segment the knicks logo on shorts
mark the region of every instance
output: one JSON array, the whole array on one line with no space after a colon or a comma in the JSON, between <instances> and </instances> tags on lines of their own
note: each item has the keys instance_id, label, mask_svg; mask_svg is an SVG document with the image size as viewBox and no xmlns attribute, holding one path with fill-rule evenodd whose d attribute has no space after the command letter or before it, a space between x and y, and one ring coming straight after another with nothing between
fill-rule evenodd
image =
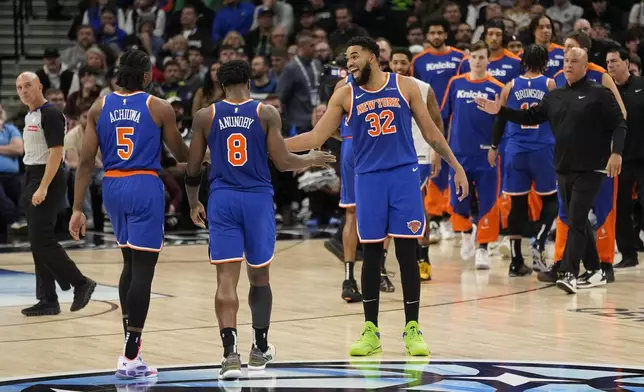
<instances>
[{"instance_id":1,"label":"knicks logo on shorts","mask_svg":"<svg viewBox=\"0 0 644 392\"><path fill-rule=\"evenodd\" d=\"M413 220L407 223L407 227L410 229L413 234L417 234L421 229L422 225L420 221L416 220Z\"/></svg>"}]
</instances>

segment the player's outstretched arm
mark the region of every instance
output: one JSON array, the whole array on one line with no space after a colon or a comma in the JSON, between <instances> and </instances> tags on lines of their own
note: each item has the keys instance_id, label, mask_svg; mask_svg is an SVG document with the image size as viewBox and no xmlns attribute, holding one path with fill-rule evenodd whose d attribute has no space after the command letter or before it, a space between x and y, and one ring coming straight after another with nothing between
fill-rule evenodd
<instances>
[{"instance_id":1,"label":"player's outstretched arm","mask_svg":"<svg viewBox=\"0 0 644 392\"><path fill-rule=\"evenodd\" d=\"M176 123L177 122L175 113L170 103L164 100L153 97L151 103L151 109L154 114L159 113L163 135L163 139L175 158L179 162L186 162L188 158L189 150L178 129Z\"/></svg>"},{"instance_id":2,"label":"player's outstretched arm","mask_svg":"<svg viewBox=\"0 0 644 392\"><path fill-rule=\"evenodd\" d=\"M508 121L524 125L537 125L548 121L548 111L549 93L547 93L539 104L526 110L517 110L501 106L501 100L497 94L494 101L481 97L476 97L475 99L478 109L490 114L498 115L504 118Z\"/></svg>"},{"instance_id":3,"label":"player's outstretched arm","mask_svg":"<svg viewBox=\"0 0 644 392\"><path fill-rule=\"evenodd\" d=\"M193 119L192 130L192 136L187 163L185 177L186 191L191 211L191 218L194 224L200 227L205 228L204 218L206 218L204 208L199 199L199 191L202 178L202 166L207 147L207 139L214 115L214 105L198 110Z\"/></svg>"},{"instance_id":4,"label":"player's outstretched arm","mask_svg":"<svg viewBox=\"0 0 644 392\"><path fill-rule=\"evenodd\" d=\"M95 101L88 113L87 122L80 154L80 160L76 172L74 190L74 196L73 213L69 225L69 231L71 236L78 241L80 240L80 235L85 235L85 217L83 213L83 203L85 199L85 195L91 179L91 175L95 166L95 161L98 150L98 137L96 127L98 117L99 119L103 104L103 98Z\"/></svg>"},{"instance_id":5,"label":"player's outstretched arm","mask_svg":"<svg viewBox=\"0 0 644 392\"><path fill-rule=\"evenodd\" d=\"M320 151L311 151L305 155L297 155L289 152L284 139L281 134L282 123L281 118L277 109L269 105L261 105L260 118L267 133L267 147L269 154L277 169L281 171L290 171L297 170L313 166L327 166L328 163L335 162L335 156L329 153Z\"/></svg>"},{"instance_id":6,"label":"player's outstretched arm","mask_svg":"<svg viewBox=\"0 0 644 392\"><path fill-rule=\"evenodd\" d=\"M327 106L327 110L320 120L315 126L312 131L303 133L299 135L286 140L286 147L288 151L295 152L311 150L320 147L326 140L330 138L340 125L342 117L345 112L343 104L347 94L350 94L350 87L343 87L334 92Z\"/></svg>"}]
</instances>

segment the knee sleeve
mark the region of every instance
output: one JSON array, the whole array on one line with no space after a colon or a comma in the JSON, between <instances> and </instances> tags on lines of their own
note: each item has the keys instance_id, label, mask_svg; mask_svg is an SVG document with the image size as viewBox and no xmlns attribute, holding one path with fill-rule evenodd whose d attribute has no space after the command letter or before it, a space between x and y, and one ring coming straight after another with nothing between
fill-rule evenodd
<instances>
[{"instance_id":1,"label":"knee sleeve","mask_svg":"<svg viewBox=\"0 0 644 392\"><path fill-rule=\"evenodd\" d=\"M528 222L529 215L528 214L528 194L522 195L511 196L511 210L508 219L508 229L510 235L520 235L522 231L523 226Z\"/></svg>"}]
</instances>

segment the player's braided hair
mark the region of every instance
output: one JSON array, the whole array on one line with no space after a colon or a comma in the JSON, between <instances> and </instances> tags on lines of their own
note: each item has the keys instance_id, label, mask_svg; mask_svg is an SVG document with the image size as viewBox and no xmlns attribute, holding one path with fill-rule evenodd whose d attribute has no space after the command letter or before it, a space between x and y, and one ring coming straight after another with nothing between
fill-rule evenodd
<instances>
[{"instance_id":1,"label":"player's braided hair","mask_svg":"<svg viewBox=\"0 0 644 392\"><path fill-rule=\"evenodd\" d=\"M525 49L521 63L522 68L526 71L530 71L538 73L543 73L546 69L549 58L548 51L543 46L536 44L531 44Z\"/></svg>"},{"instance_id":2,"label":"player's braided hair","mask_svg":"<svg viewBox=\"0 0 644 392\"><path fill-rule=\"evenodd\" d=\"M143 90L144 88L144 74L150 71L151 67L151 63L149 58L145 52L136 49L132 49L125 52L120 59L117 76L117 85L130 91Z\"/></svg>"},{"instance_id":3,"label":"player's braided hair","mask_svg":"<svg viewBox=\"0 0 644 392\"><path fill-rule=\"evenodd\" d=\"M229 62L222 64L217 72L217 76L220 83L224 87L235 85L243 85L249 82L251 75L251 68L248 62L239 60L234 60Z\"/></svg>"}]
</instances>

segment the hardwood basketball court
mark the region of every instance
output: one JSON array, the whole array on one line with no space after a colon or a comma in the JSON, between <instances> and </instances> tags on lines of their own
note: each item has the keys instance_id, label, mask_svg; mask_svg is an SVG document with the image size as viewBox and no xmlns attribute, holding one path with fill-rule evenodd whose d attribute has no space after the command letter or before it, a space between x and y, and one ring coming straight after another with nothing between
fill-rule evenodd
<instances>
[{"instance_id":1,"label":"hardwood basketball court","mask_svg":"<svg viewBox=\"0 0 644 392\"><path fill-rule=\"evenodd\" d=\"M644 365L644 311L643 268L616 271L616 283L568 295L554 287L538 282L535 276L510 279L507 275L508 262L494 257L492 271L474 271L473 262L462 262L452 241L431 247L434 281L422 285L420 324L432 352L430 362L448 360L491 360L625 365L634 368ZM0 304L0 391L3 379L94 370L114 371L117 357L124 347L117 288L122 264L119 249L69 251L83 272L99 283L96 298L82 312L69 313L69 303L61 296L61 315L26 319L20 312L23 307L4 301ZM347 304L339 297L343 274L342 264L324 248L322 240L278 241L271 269L271 282L274 298L269 340L276 346L278 362L349 360L348 347L360 334L363 321L362 304ZM160 368L180 365L219 364L223 352L213 307L216 284L216 268L208 263L206 245L166 247L161 254L153 287L154 294L143 337L145 361ZM396 272L394 294L381 293L379 320L384 353L375 359L407 361L401 336L404 323L401 286L392 244L387 263L389 269ZM251 319L247 303L248 283L243 272L239 284L240 309L238 323L240 353L245 362L251 343ZM34 271L31 253L0 254L0 269L25 282L36 279L30 274ZM18 294L4 293L19 302L30 305L35 296L23 290Z\"/></svg>"}]
</instances>

